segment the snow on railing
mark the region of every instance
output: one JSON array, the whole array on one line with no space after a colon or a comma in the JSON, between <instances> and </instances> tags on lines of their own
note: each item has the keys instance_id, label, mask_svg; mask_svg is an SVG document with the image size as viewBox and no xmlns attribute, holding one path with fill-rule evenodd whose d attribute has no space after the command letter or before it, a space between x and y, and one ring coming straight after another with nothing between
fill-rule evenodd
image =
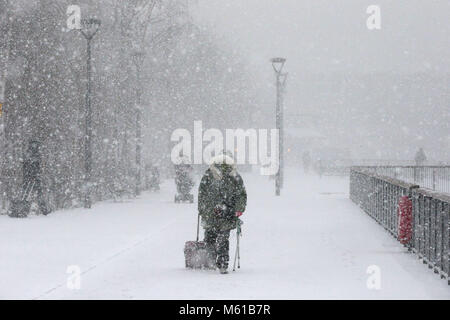
<instances>
[{"instance_id":1,"label":"snow on railing","mask_svg":"<svg viewBox=\"0 0 450 320\"><path fill-rule=\"evenodd\" d=\"M423 188L429 189L435 191L442 192L450 194L450 166L386 166L353 166L361 170L392 178L419 185Z\"/></svg>"},{"instance_id":2,"label":"snow on railing","mask_svg":"<svg viewBox=\"0 0 450 320\"><path fill-rule=\"evenodd\" d=\"M410 198L412 203L412 238L406 245L410 251L415 253L426 264L450 284L450 195L422 188L418 185L382 175L356 167L351 169L350 180L350 199L359 206L371 217L386 229L393 236L398 240L399 223L398 212L400 198L406 196Z\"/></svg>"}]
</instances>

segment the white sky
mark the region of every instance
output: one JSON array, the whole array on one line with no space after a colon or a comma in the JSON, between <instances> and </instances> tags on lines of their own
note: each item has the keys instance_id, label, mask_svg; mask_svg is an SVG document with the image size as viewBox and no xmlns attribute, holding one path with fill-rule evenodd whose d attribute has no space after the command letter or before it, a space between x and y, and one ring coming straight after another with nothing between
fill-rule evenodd
<instances>
[{"instance_id":1,"label":"white sky","mask_svg":"<svg viewBox=\"0 0 450 320\"><path fill-rule=\"evenodd\" d=\"M203 21L207 22L218 32L224 35L246 51L254 64L265 64L270 57L278 55L287 57L291 72L312 72L345 71L364 72L385 71L409 72L431 69L450 71L450 29L449 24L450 0L399 0L393 1L377 0L236 0L198 0L197 8ZM368 6L375 4L381 6L382 22L382 30L369 31L366 26L367 15L366 10Z\"/></svg>"},{"instance_id":2,"label":"white sky","mask_svg":"<svg viewBox=\"0 0 450 320\"><path fill-rule=\"evenodd\" d=\"M363 96L354 96L352 105L347 104L353 99L347 99L344 105L332 100L339 96L340 84L334 82L324 89L309 80L315 78L309 75L321 73L331 77L335 72L347 75L387 73L397 77L420 72L450 75L450 0L241 0L198 0L191 11L199 13L197 19L205 24L213 31L229 40L238 50L248 57L255 75L255 81L259 82L267 99L267 112L272 111L274 93L270 84L275 80L269 61L270 57L281 56L288 58L285 71L289 72L288 86L285 107L288 113L311 112L308 108L309 100L315 101L314 111L328 115L337 126L326 129L337 142L349 147L359 144L366 147L369 154L379 153L381 157L393 157L394 149L400 158L410 158L420 144L427 145L427 149L441 159L443 147L450 144L450 136L447 129L438 129L435 124L450 119L449 108L442 103L445 93L441 82L431 83L421 92L422 96L412 101L415 105L415 110L410 109L417 117L402 126L410 134L404 134L396 124L404 122L401 115L406 105L386 105L395 95L396 88L392 84L376 83L373 90L379 94L366 103ZM379 5L381 9L381 30L369 30L365 24L369 15L365 12L370 5ZM360 127L361 142L353 140L355 127L365 115L370 115L371 128ZM402 91L405 96L397 101L402 104L410 104L415 92ZM424 121L419 121L424 110L430 110L434 105L437 113L432 116L427 112ZM387 108L382 119L378 115L383 106ZM385 145L394 136L399 138L390 145ZM391 92L392 97L384 97L382 92ZM355 93L346 91L343 95L352 97ZM387 124L384 118L393 120ZM341 136L335 136L338 131L342 132ZM269 120L274 115L268 114Z\"/></svg>"}]
</instances>

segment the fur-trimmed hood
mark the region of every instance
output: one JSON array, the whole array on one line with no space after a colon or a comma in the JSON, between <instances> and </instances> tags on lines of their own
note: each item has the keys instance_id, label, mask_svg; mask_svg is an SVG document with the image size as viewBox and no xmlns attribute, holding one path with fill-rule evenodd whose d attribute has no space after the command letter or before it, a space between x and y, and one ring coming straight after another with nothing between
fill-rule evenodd
<instances>
[{"instance_id":1,"label":"fur-trimmed hood","mask_svg":"<svg viewBox=\"0 0 450 320\"><path fill-rule=\"evenodd\" d=\"M210 169L213 174L214 178L218 180L222 179L222 171L217 167L223 164L231 165L232 169L232 170L230 174L231 176L236 177L237 173L235 162L233 158L232 157L225 154L221 154L211 159L211 162Z\"/></svg>"}]
</instances>

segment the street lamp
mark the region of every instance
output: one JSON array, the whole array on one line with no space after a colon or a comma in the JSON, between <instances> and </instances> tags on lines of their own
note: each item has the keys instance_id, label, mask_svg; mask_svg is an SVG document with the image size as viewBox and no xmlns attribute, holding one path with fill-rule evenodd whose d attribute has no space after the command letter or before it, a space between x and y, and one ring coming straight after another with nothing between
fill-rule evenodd
<instances>
[{"instance_id":1,"label":"street lamp","mask_svg":"<svg viewBox=\"0 0 450 320\"><path fill-rule=\"evenodd\" d=\"M281 73L287 59L278 57L276 58L271 59L271 62L275 72L278 74Z\"/></svg>"},{"instance_id":2,"label":"street lamp","mask_svg":"<svg viewBox=\"0 0 450 320\"><path fill-rule=\"evenodd\" d=\"M276 196L280 196L280 191L283 184L283 134L283 102L282 97L283 91L287 77L287 73L282 73L283 68L287 59L278 57L271 59L272 65L276 75L276 90L277 94L276 103L276 129L278 129L279 135L279 169L276 176L275 186L276 190Z\"/></svg>"},{"instance_id":3,"label":"street lamp","mask_svg":"<svg viewBox=\"0 0 450 320\"><path fill-rule=\"evenodd\" d=\"M80 33L84 36L87 41L87 87L86 98L85 121L85 131L86 129L85 138L85 175L84 179L85 184L84 207L88 209L91 208L92 203L90 195L92 164L92 150L91 146L92 140L92 119L91 96L91 41L100 28L101 22L99 19L90 18L81 20L81 26Z\"/></svg>"},{"instance_id":4,"label":"street lamp","mask_svg":"<svg viewBox=\"0 0 450 320\"><path fill-rule=\"evenodd\" d=\"M136 177L135 194L136 196L140 195L141 189L141 163L142 141L142 136L141 131L142 123L142 113L141 100L142 94L141 73L144 60L145 56L145 52L137 50L133 53L132 57L136 68L136 77L137 81L136 92L136 105L135 109L136 115Z\"/></svg>"}]
</instances>

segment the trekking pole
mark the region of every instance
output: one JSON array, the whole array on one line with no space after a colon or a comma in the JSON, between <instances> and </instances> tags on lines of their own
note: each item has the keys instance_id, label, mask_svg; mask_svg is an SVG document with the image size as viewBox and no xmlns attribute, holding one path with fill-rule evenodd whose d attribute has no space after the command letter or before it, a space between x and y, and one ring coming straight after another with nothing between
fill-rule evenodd
<instances>
[{"instance_id":1,"label":"trekking pole","mask_svg":"<svg viewBox=\"0 0 450 320\"><path fill-rule=\"evenodd\" d=\"M235 255L233 267L233 272L236 271L236 263L238 252L239 241L239 237L237 234L237 245Z\"/></svg>"},{"instance_id":2,"label":"trekking pole","mask_svg":"<svg viewBox=\"0 0 450 320\"><path fill-rule=\"evenodd\" d=\"M197 229L197 236L196 241L199 242L199 231L200 217L200 213L198 213Z\"/></svg>"},{"instance_id":3,"label":"trekking pole","mask_svg":"<svg viewBox=\"0 0 450 320\"><path fill-rule=\"evenodd\" d=\"M236 222L237 228L237 234L236 232L237 239L237 244L236 249L234 262L233 267L233 271L236 271L236 260L238 260L238 268L240 268L240 252L239 248L240 242L239 243L240 231L240 225L239 220L238 218Z\"/></svg>"},{"instance_id":4,"label":"trekking pole","mask_svg":"<svg viewBox=\"0 0 450 320\"><path fill-rule=\"evenodd\" d=\"M35 183L35 181L33 181L31 185L31 186L28 191L25 199L24 200L28 201L28 200L30 196L33 191Z\"/></svg>"},{"instance_id":5,"label":"trekking pole","mask_svg":"<svg viewBox=\"0 0 450 320\"><path fill-rule=\"evenodd\" d=\"M239 225L239 231L237 239L237 245L238 261L238 269L240 269L240 234L241 236L240 227Z\"/></svg>"}]
</instances>

